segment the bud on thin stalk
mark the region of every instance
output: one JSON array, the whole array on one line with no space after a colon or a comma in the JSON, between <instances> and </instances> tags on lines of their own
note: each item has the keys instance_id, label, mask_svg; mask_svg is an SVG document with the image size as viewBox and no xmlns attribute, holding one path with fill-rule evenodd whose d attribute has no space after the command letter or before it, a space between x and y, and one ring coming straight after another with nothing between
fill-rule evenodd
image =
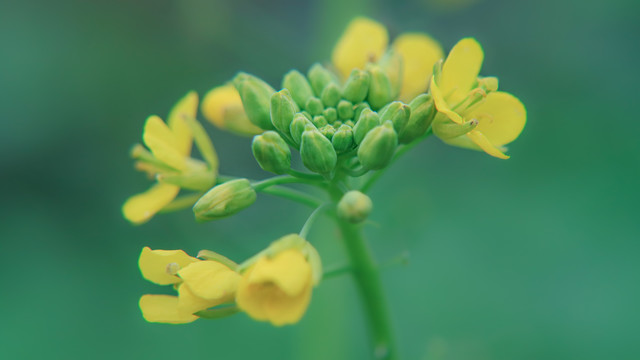
<instances>
[{"instance_id":1,"label":"bud on thin stalk","mask_svg":"<svg viewBox=\"0 0 640 360\"><path fill-rule=\"evenodd\" d=\"M255 136L252 143L252 151L255 158L260 166L263 170L279 174L284 174L290 169L291 159L291 155L289 147L279 134L274 131L267 131L261 135Z\"/></svg>"},{"instance_id":2,"label":"bud on thin stalk","mask_svg":"<svg viewBox=\"0 0 640 360\"><path fill-rule=\"evenodd\" d=\"M376 170L381 169L389 164L394 154L398 143L397 136L391 121L387 121L382 125L378 126L370 131L365 137L359 147L357 155L361 163L365 169Z\"/></svg>"},{"instance_id":3,"label":"bud on thin stalk","mask_svg":"<svg viewBox=\"0 0 640 360\"><path fill-rule=\"evenodd\" d=\"M299 108L303 108L308 100L309 98L313 96L313 91L309 83L306 78L303 74L296 70L291 70L283 77L282 87L289 90L294 101L295 101Z\"/></svg>"},{"instance_id":4,"label":"bud on thin stalk","mask_svg":"<svg viewBox=\"0 0 640 360\"><path fill-rule=\"evenodd\" d=\"M270 100L272 95L275 91L272 87L262 80L252 75L241 72L234 77L233 82L242 100L244 109L250 121L261 128L267 130L273 129L270 116Z\"/></svg>"},{"instance_id":5,"label":"bud on thin stalk","mask_svg":"<svg viewBox=\"0 0 640 360\"><path fill-rule=\"evenodd\" d=\"M201 221L213 220L223 218L234 214L246 208L255 202L257 196L255 191L247 179L237 179L216 186L211 189L197 201L193 208L196 220Z\"/></svg>"}]
</instances>

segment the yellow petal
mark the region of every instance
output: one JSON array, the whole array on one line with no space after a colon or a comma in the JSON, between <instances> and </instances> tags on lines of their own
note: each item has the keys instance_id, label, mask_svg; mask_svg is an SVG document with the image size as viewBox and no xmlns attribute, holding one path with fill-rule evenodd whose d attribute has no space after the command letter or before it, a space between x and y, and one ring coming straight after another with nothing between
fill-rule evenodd
<instances>
[{"instance_id":1,"label":"yellow petal","mask_svg":"<svg viewBox=\"0 0 640 360\"><path fill-rule=\"evenodd\" d=\"M465 98L477 79L484 57L483 51L479 43L474 38L464 38L453 47L444 63L442 71L442 78L438 84L449 105L453 106Z\"/></svg>"},{"instance_id":2,"label":"yellow petal","mask_svg":"<svg viewBox=\"0 0 640 360\"><path fill-rule=\"evenodd\" d=\"M388 34L386 28L382 25L370 19L362 17L359 17L352 20L339 40L333 50L332 57L332 61L334 65L339 71L343 78L347 78L352 70L355 68L363 69L367 62L374 62L380 59L386 48L388 43Z\"/></svg>"},{"instance_id":3,"label":"yellow petal","mask_svg":"<svg viewBox=\"0 0 640 360\"><path fill-rule=\"evenodd\" d=\"M171 110L168 117L168 126L174 134L178 142L178 150L182 155L187 156L191 153L191 150L193 138L190 128L185 122L183 117L186 116L192 118L196 117L198 105L198 96L195 91L191 91L178 101Z\"/></svg>"},{"instance_id":4,"label":"yellow petal","mask_svg":"<svg viewBox=\"0 0 640 360\"><path fill-rule=\"evenodd\" d=\"M502 151L492 144L482 133L477 130L473 130L465 135L466 136L481 149L488 154L495 157L502 159L508 159L510 156L505 155Z\"/></svg>"},{"instance_id":5,"label":"yellow petal","mask_svg":"<svg viewBox=\"0 0 640 360\"><path fill-rule=\"evenodd\" d=\"M181 143L169 127L157 116L150 116L146 121L144 128L143 139L145 144L156 158L169 166L179 170L184 170L186 166L185 156L181 149Z\"/></svg>"},{"instance_id":6,"label":"yellow petal","mask_svg":"<svg viewBox=\"0 0 640 360\"><path fill-rule=\"evenodd\" d=\"M443 51L439 43L426 34L420 33L405 33L396 38L392 45L393 49L401 55L404 63L404 68L401 92L399 97L401 101L407 102L411 100L416 96L426 91L433 71L433 65L444 56Z\"/></svg>"},{"instance_id":7,"label":"yellow petal","mask_svg":"<svg viewBox=\"0 0 640 360\"><path fill-rule=\"evenodd\" d=\"M480 132L495 146L501 146L510 143L518 137L524 128L526 121L526 111L524 106L519 99L508 93L504 92L492 92L487 95L483 102L468 113L463 114L465 119L469 119L476 118L479 122L476 130Z\"/></svg>"},{"instance_id":8,"label":"yellow petal","mask_svg":"<svg viewBox=\"0 0 640 360\"><path fill-rule=\"evenodd\" d=\"M251 284L248 279L251 278L254 267L252 267L245 271L238 285L236 296L236 302L238 307L250 315L253 319L261 321L267 320L267 314L264 305L264 292L265 288L260 284ZM276 289L273 285L272 289Z\"/></svg>"},{"instance_id":9,"label":"yellow petal","mask_svg":"<svg viewBox=\"0 0 640 360\"><path fill-rule=\"evenodd\" d=\"M295 296L290 296L281 291L274 294L265 302L265 310L268 319L273 325L278 326L297 323L302 318L306 311L310 302L312 286L309 283L302 292Z\"/></svg>"},{"instance_id":10,"label":"yellow petal","mask_svg":"<svg viewBox=\"0 0 640 360\"><path fill-rule=\"evenodd\" d=\"M311 277L311 267L302 253L298 250L290 249L277 254L272 260L267 257L262 258L253 266L254 270L248 281L253 284L260 283L272 283L290 296L298 295L309 284Z\"/></svg>"},{"instance_id":11,"label":"yellow petal","mask_svg":"<svg viewBox=\"0 0 640 360\"><path fill-rule=\"evenodd\" d=\"M139 306L146 321L151 322L179 324L189 323L195 321L199 317L189 314L183 314L178 311L178 297L165 295L143 295L140 299Z\"/></svg>"},{"instance_id":12,"label":"yellow petal","mask_svg":"<svg viewBox=\"0 0 640 360\"><path fill-rule=\"evenodd\" d=\"M172 275L167 272L167 266L173 263L177 264L181 269L195 262L199 262L201 261L186 254L183 250L152 250L148 247L144 247L139 258L138 264L143 277L150 281L160 285L167 285L177 283L181 281L179 277Z\"/></svg>"},{"instance_id":13,"label":"yellow petal","mask_svg":"<svg viewBox=\"0 0 640 360\"><path fill-rule=\"evenodd\" d=\"M447 116L449 119L458 124L462 124L464 121L460 115L450 109L439 86L438 85L435 80L435 77L432 77L431 80L430 91L434 101L437 111Z\"/></svg>"},{"instance_id":14,"label":"yellow petal","mask_svg":"<svg viewBox=\"0 0 640 360\"><path fill-rule=\"evenodd\" d=\"M221 263L214 261L200 261L189 265L178 271L178 275L195 295L206 300L217 300L231 296L232 297L235 293L240 279L240 275Z\"/></svg>"},{"instance_id":15,"label":"yellow petal","mask_svg":"<svg viewBox=\"0 0 640 360\"><path fill-rule=\"evenodd\" d=\"M147 221L168 204L177 196L180 188L174 185L162 183L157 183L145 192L130 197L123 205L122 210L124 217L131 222L135 224L141 224Z\"/></svg>"},{"instance_id":16,"label":"yellow petal","mask_svg":"<svg viewBox=\"0 0 640 360\"><path fill-rule=\"evenodd\" d=\"M233 132L242 135L254 136L265 131L251 123L246 114L243 107L242 101L235 87L231 84L225 85L214 88L207 93L204 98L201 107L202 112L207 120L219 128Z\"/></svg>"},{"instance_id":17,"label":"yellow petal","mask_svg":"<svg viewBox=\"0 0 640 360\"><path fill-rule=\"evenodd\" d=\"M233 298L232 296L223 299L211 300L204 299L195 295L189 286L183 283L178 289L178 312L183 316L191 315L199 311L205 310L212 307L219 305L224 302Z\"/></svg>"}]
</instances>

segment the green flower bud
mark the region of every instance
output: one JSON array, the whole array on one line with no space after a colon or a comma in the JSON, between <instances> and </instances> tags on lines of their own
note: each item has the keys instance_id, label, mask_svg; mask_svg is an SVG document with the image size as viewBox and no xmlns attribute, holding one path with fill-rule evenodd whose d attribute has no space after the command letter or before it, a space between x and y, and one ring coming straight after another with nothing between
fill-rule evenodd
<instances>
[{"instance_id":1,"label":"green flower bud","mask_svg":"<svg viewBox=\"0 0 640 360\"><path fill-rule=\"evenodd\" d=\"M394 97L393 95L394 89L388 77L380 67L376 65L368 65L367 68L371 75L369 90L367 99L372 109L377 110L381 108L391 101Z\"/></svg>"},{"instance_id":2,"label":"green flower bud","mask_svg":"<svg viewBox=\"0 0 640 360\"><path fill-rule=\"evenodd\" d=\"M352 128L347 125L341 125L335 133L332 138L332 143L335 150L339 153L345 152L349 150L353 147L354 143L353 138L353 132Z\"/></svg>"},{"instance_id":3,"label":"green flower bud","mask_svg":"<svg viewBox=\"0 0 640 360\"><path fill-rule=\"evenodd\" d=\"M337 155L330 140L329 140L316 129L308 125L302 136L300 153L302 158L303 164L310 170L317 173L325 174L331 172L335 166L337 161Z\"/></svg>"},{"instance_id":4,"label":"green flower bud","mask_svg":"<svg viewBox=\"0 0 640 360\"><path fill-rule=\"evenodd\" d=\"M255 191L247 179L237 179L215 186L199 199L194 206L193 210L198 221L203 221L219 219L232 215L246 208L255 202L257 196Z\"/></svg>"},{"instance_id":5,"label":"green flower bud","mask_svg":"<svg viewBox=\"0 0 640 360\"><path fill-rule=\"evenodd\" d=\"M370 107L368 103L365 102L357 104L354 110L354 116L353 118L354 122L357 122L361 114L364 109L370 109Z\"/></svg>"},{"instance_id":6,"label":"green flower bud","mask_svg":"<svg viewBox=\"0 0 640 360\"><path fill-rule=\"evenodd\" d=\"M369 132L362 141L357 154L360 161L364 168L372 170L376 170L381 169L388 165L392 158L398 143L398 137L394 129L392 121L387 121L382 125L378 126Z\"/></svg>"},{"instance_id":7,"label":"green flower bud","mask_svg":"<svg viewBox=\"0 0 640 360\"><path fill-rule=\"evenodd\" d=\"M313 117L309 112L305 111L304 111L299 112L303 115L310 121L314 118Z\"/></svg>"},{"instance_id":8,"label":"green flower bud","mask_svg":"<svg viewBox=\"0 0 640 360\"><path fill-rule=\"evenodd\" d=\"M396 133L401 133L406 126L410 118L411 112L411 108L407 105L399 101L394 101L383 108L379 113L381 122L383 123L388 120L392 121Z\"/></svg>"},{"instance_id":9,"label":"green flower bud","mask_svg":"<svg viewBox=\"0 0 640 360\"><path fill-rule=\"evenodd\" d=\"M328 107L335 107L338 103L342 96L339 87L334 83L329 83L324 89L320 97L324 105Z\"/></svg>"},{"instance_id":10,"label":"green flower bud","mask_svg":"<svg viewBox=\"0 0 640 360\"><path fill-rule=\"evenodd\" d=\"M305 106L305 108L312 116L319 115L321 114L324 109L324 107L320 99L315 97L310 97Z\"/></svg>"},{"instance_id":11,"label":"green flower bud","mask_svg":"<svg viewBox=\"0 0 640 360\"><path fill-rule=\"evenodd\" d=\"M343 125L342 121L336 120L338 121L336 121L332 124L334 128L338 129L341 125Z\"/></svg>"},{"instance_id":12,"label":"green flower bud","mask_svg":"<svg viewBox=\"0 0 640 360\"><path fill-rule=\"evenodd\" d=\"M358 103L362 102L366 99L369 88L370 80L370 76L368 72L358 69L354 69L351 73L344 86L343 94L343 98L353 103Z\"/></svg>"},{"instance_id":13,"label":"green flower bud","mask_svg":"<svg viewBox=\"0 0 640 360\"><path fill-rule=\"evenodd\" d=\"M318 129L327 139L331 140L334 135L336 131L336 129L331 125L326 125Z\"/></svg>"},{"instance_id":14,"label":"green flower bud","mask_svg":"<svg viewBox=\"0 0 640 360\"><path fill-rule=\"evenodd\" d=\"M299 113L294 116L294 120L292 122L290 126L290 133L292 138L296 145L300 145L302 135L305 130L306 126L309 125L313 126L311 121L302 113Z\"/></svg>"},{"instance_id":15,"label":"green flower bud","mask_svg":"<svg viewBox=\"0 0 640 360\"><path fill-rule=\"evenodd\" d=\"M408 122L404 129L399 132L399 142L405 144L414 140L426 133L431 124L436 113L432 98L430 94L420 94L409 103L411 110L411 114Z\"/></svg>"},{"instance_id":16,"label":"green flower bud","mask_svg":"<svg viewBox=\"0 0 640 360\"><path fill-rule=\"evenodd\" d=\"M354 108L352 103L346 100L340 100L337 107L337 114L339 119L344 120L352 119L354 115Z\"/></svg>"},{"instance_id":17,"label":"green flower bud","mask_svg":"<svg viewBox=\"0 0 640 360\"><path fill-rule=\"evenodd\" d=\"M478 119L472 119L467 121L462 124L455 123L445 116L436 116L436 118L433 122L432 129L435 135L442 139L451 139L466 134L474 129L478 126Z\"/></svg>"},{"instance_id":18,"label":"green flower bud","mask_svg":"<svg viewBox=\"0 0 640 360\"><path fill-rule=\"evenodd\" d=\"M332 123L336 122L337 118L337 112L335 108L331 107L329 107L324 110L322 114L326 119L328 123Z\"/></svg>"},{"instance_id":19,"label":"green flower bud","mask_svg":"<svg viewBox=\"0 0 640 360\"><path fill-rule=\"evenodd\" d=\"M282 87L289 90L294 101L295 101L299 108L303 108L306 104L309 98L313 96L313 91L309 83L306 78L303 74L296 70L291 70L283 77Z\"/></svg>"},{"instance_id":20,"label":"green flower bud","mask_svg":"<svg viewBox=\"0 0 640 360\"><path fill-rule=\"evenodd\" d=\"M351 120L348 120L344 122L344 125L351 127L353 129L355 127L355 123Z\"/></svg>"},{"instance_id":21,"label":"green flower bud","mask_svg":"<svg viewBox=\"0 0 640 360\"><path fill-rule=\"evenodd\" d=\"M392 89L392 98L396 98L399 94L401 89L403 76L403 61L401 55L393 50L388 50L384 55L378 63L389 79Z\"/></svg>"},{"instance_id":22,"label":"green flower bud","mask_svg":"<svg viewBox=\"0 0 640 360\"><path fill-rule=\"evenodd\" d=\"M364 109L361 114L358 120L353 129L354 140L356 144L360 144L363 140L368 132L378 126L380 123L379 115L375 112L370 109Z\"/></svg>"},{"instance_id":23,"label":"green flower bud","mask_svg":"<svg viewBox=\"0 0 640 360\"><path fill-rule=\"evenodd\" d=\"M353 190L344 194L338 203L337 208L337 213L340 218L352 223L360 223L366 219L372 210L373 205L371 199L365 194L359 191Z\"/></svg>"},{"instance_id":24,"label":"green flower bud","mask_svg":"<svg viewBox=\"0 0 640 360\"><path fill-rule=\"evenodd\" d=\"M309 70L307 76L314 92L317 96L321 96L322 92L326 86L332 83L336 82L334 75L322 65L316 62Z\"/></svg>"},{"instance_id":25,"label":"green flower bud","mask_svg":"<svg viewBox=\"0 0 640 360\"><path fill-rule=\"evenodd\" d=\"M320 115L316 116L314 116L312 122L318 129L328 125L328 122L324 116Z\"/></svg>"},{"instance_id":26,"label":"green flower bud","mask_svg":"<svg viewBox=\"0 0 640 360\"><path fill-rule=\"evenodd\" d=\"M252 151L255 158L260 166L263 170L279 174L284 174L290 169L291 159L291 153L287 144L277 132L273 131L267 131L262 134L255 136L252 143Z\"/></svg>"},{"instance_id":27,"label":"green flower bud","mask_svg":"<svg viewBox=\"0 0 640 360\"><path fill-rule=\"evenodd\" d=\"M271 97L275 91L272 87L262 80L252 75L241 72L234 77L233 82L242 100L243 107L250 121L257 126L266 130L270 130L274 128L271 122L270 111L270 103Z\"/></svg>"},{"instance_id":28,"label":"green flower bud","mask_svg":"<svg viewBox=\"0 0 640 360\"><path fill-rule=\"evenodd\" d=\"M271 121L277 130L286 135L290 135L290 125L293 120L294 114L298 112L298 109L296 104L292 98L288 89L282 89L272 95L270 113Z\"/></svg>"}]
</instances>

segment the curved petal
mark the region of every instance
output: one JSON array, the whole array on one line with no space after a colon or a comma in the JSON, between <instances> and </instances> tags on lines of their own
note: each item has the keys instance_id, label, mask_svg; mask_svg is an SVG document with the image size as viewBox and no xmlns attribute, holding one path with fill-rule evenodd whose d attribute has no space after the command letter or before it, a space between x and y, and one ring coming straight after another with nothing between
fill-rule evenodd
<instances>
[{"instance_id":1,"label":"curved petal","mask_svg":"<svg viewBox=\"0 0 640 360\"><path fill-rule=\"evenodd\" d=\"M141 224L147 221L168 204L176 197L180 189L178 186L164 183L157 183L145 192L130 197L123 205L122 210L124 217L131 222L135 224Z\"/></svg>"},{"instance_id":2,"label":"curved petal","mask_svg":"<svg viewBox=\"0 0 640 360\"><path fill-rule=\"evenodd\" d=\"M150 116L145 123L143 136L143 140L145 144L156 158L169 166L179 170L184 170L186 166L185 156L180 149L182 145L176 136L168 126L157 116Z\"/></svg>"},{"instance_id":3,"label":"curved petal","mask_svg":"<svg viewBox=\"0 0 640 360\"><path fill-rule=\"evenodd\" d=\"M464 123L464 121L460 115L450 109L439 86L437 84L434 76L431 79L430 89L434 102L437 111L447 116L449 119L458 124Z\"/></svg>"},{"instance_id":4,"label":"curved petal","mask_svg":"<svg viewBox=\"0 0 640 360\"><path fill-rule=\"evenodd\" d=\"M370 19L362 17L358 17L351 21L333 49L332 57L332 61L334 65L339 71L343 78L347 78L352 70L355 68L363 69L367 62L375 62L382 56L388 44L388 34L386 28L382 25Z\"/></svg>"},{"instance_id":5,"label":"curved petal","mask_svg":"<svg viewBox=\"0 0 640 360\"><path fill-rule=\"evenodd\" d=\"M193 136L189 127L182 117L185 116L192 118L196 117L198 105L198 95L194 90L188 93L174 105L169 114L167 122L168 126L172 131L178 142L178 150L182 155L187 156L191 153L191 149L193 140Z\"/></svg>"},{"instance_id":6,"label":"curved petal","mask_svg":"<svg viewBox=\"0 0 640 360\"><path fill-rule=\"evenodd\" d=\"M443 51L439 43L429 36L423 33L405 33L396 38L392 45L393 49L400 54L403 60L404 68L401 91L399 97L401 101L407 102L411 100L416 96L426 91L433 71L433 65L444 56Z\"/></svg>"},{"instance_id":7,"label":"curved petal","mask_svg":"<svg viewBox=\"0 0 640 360\"><path fill-rule=\"evenodd\" d=\"M265 131L251 123L244 110L241 98L236 88L232 84L228 84L211 89L204 97L201 107L202 112L207 120L216 126L221 129L226 130L242 135L253 136Z\"/></svg>"},{"instance_id":8,"label":"curved petal","mask_svg":"<svg viewBox=\"0 0 640 360\"><path fill-rule=\"evenodd\" d=\"M291 249L280 253L273 258L263 257L254 265L254 269L248 281L253 284L266 283L273 283L285 293L290 296L294 296L300 294L305 287L311 282L311 267L301 252L297 250Z\"/></svg>"},{"instance_id":9,"label":"curved petal","mask_svg":"<svg viewBox=\"0 0 640 360\"><path fill-rule=\"evenodd\" d=\"M222 299L210 300L202 298L196 295L187 284L184 283L178 287L178 304L177 309L179 314L183 316L191 315L197 312L219 305L232 298L233 297L229 297Z\"/></svg>"},{"instance_id":10,"label":"curved petal","mask_svg":"<svg viewBox=\"0 0 640 360\"><path fill-rule=\"evenodd\" d=\"M452 49L444 62L442 72L442 77L439 83L441 89L449 105L453 106L465 98L477 79L484 57L483 51L479 43L474 38L464 38L457 43Z\"/></svg>"},{"instance_id":11,"label":"curved petal","mask_svg":"<svg viewBox=\"0 0 640 360\"><path fill-rule=\"evenodd\" d=\"M309 283L297 296L290 296L281 291L274 292L271 297L265 299L264 309L268 319L273 325L278 326L297 323L303 316L307 309L311 299L312 286Z\"/></svg>"},{"instance_id":12,"label":"curved petal","mask_svg":"<svg viewBox=\"0 0 640 360\"><path fill-rule=\"evenodd\" d=\"M204 299L214 301L233 296L235 293L241 276L226 266L216 261L201 261L184 267L178 271L178 275L195 295Z\"/></svg>"},{"instance_id":13,"label":"curved petal","mask_svg":"<svg viewBox=\"0 0 640 360\"><path fill-rule=\"evenodd\" d=\"M479 122L478 127L475 129L480 132L495 146L501 146L510 143L518 137L524 128L526 121L526 109L519 99L508 93L507 92L493 92L488 94L484 101L468 113L463 114L466 119L476 118Z\"/></svg>"},{"instance_id":14,"label":"curved petal","mask_svg":"<svg viewBox=\"0 0 640 360\"><path fill-rule=\"evenodd\" d=\"M267 314L264 307L264 299L263 299L265 288L260 284L250 284L248 279L251 277L254 267L250 267L244 274L239 283L236 295L236 300L238 307L244 311L256 320L263 321L267 319ZM276 287L269 287L275 291Z\"/></svg>"},{"instance_id":15,"label":"curved petal","mask_svg":"<svg viewBox=\"0 0 640 360\"><path fill-rule=\"evenodd\" d=\"M492 144L482 133L477 130L473 130L465 135L475 144L481 149L488 154L495 157L502 159L507 159L510 157L503 153L500 149Z\"/></svg>"},{"instance_id":16,"label":"curved petal","mask_svg":"<svg viewBox=\"0 0 640 360\"><path fill-rule=\"evenodd\" d=\"M185 314L178 311L178 297L165 295L143 295L140 299L139 306L146 321L151 322L179 324L189 323L195 321L199 317L189 314Z\"/></svg>"},{"instance_id":17,"label":"curved petal","mask_svg":"<svg viewBox=\"0 0 640 360\"><path fill-rule=\"evenodd\" d=\"M199 262L201 261L186 254L183 250L153 250L146 246L142 251L139 258L138 264L143 277L152 282L161 285L175 284L181 281L179 277L172 275L167 272L167 266L172 263L178 264L181 269L195 262Z\"/></svg>"}]
</instances>

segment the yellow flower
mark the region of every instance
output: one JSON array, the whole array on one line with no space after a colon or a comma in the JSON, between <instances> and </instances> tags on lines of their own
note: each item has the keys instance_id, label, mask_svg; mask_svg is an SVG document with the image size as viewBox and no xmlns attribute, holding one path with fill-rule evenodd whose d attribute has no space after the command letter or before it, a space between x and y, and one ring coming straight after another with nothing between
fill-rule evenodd
<instances>
[{"instance_id":1,"label":"yellow flower","mask_svg":"<svg viewBox=\"0 0 640 360\"><path fill-rule=\"evenodd\" d=\"M136 167L155 177L159 181L145 192L132 196L124 203L122 211L125 218L135 224L144 223L169 204L176 198L181 187L191 189L206 190L214 184L217 171L217 158L213 149L208 152L208 164L190 158L191 149L194 138L192 127L188 124L187 119L195 119L198 103L198 95L194 92L190 92L175 105L170 113L166 124L157 116L150 116L146 121L144 126L143 141L149 151L140 145L134 148L133 157L137 159Z\"/></svg>"},{"instance_id":2,"label":"yellow flower","mask_svg":"<svg viewBox=\"0 0 640 360\"><path fill-rule=\"evenodd\" d=\"M368 62L378 62L387 50L389 38L386 28L382 25L370 19L362 17L358 17L351 21L334 48L332 55L332 63L343 78L347 78L354 68L363 69ZM443 57L443 51L439 43L426 34L422 33L405 33L396 38L391 46L391 50L400 55L403 67L399 99L405 102L409 101L419 94L426 92L434 64Z\"/></svg>"},{"instance_id":3,"label":"yellow flower","mask_svg":"<svg viewBox=\"0 0 640 360\"><path fill-rule=\"evenodd\" d=\"M239 285L236 299L238 306L256 320L268 321L277 326L296 323L302 318L310 302L313 284L311 266L301 251L296 249L290 249L277 254L271 258L267 256L262 257L244 273Z\"/></svg>"},{"instance_id":4,"label":"yellow flower","mask_svg":"<svg viewBox=\"0 0 640 360\"><path fill-rule=\"evenodd\" d=\"M204 97L201 107L202 112L207 120L219 128L225 130L241 135L251 136L261 134L264 130L251 123L244 110L241 98L234 85L229 83L225 85L213 88Z\"/></svg>"},{"instance_id":5,"label":"yellow flower","mask_svg":"<svg viewBox=\"0 0 640 360\"><path fill-rule=\"evenodd\" d=\"M526 122L526 109L519 99L508 93L497 91L497 80L493 78L478 78L483 59L483 52L481 46L475 39L466 38L459 41L452 49L442 67L440 74L436 74L431 80L431 85L430 89L438 112L433 125L434 133L447 143L453 145L483 151L492 156L503 159L510 158L503 153L505 145L516 139L522 131ZM460 126L469 126L472 130L463 135L448 137L438 133L438 129L448 122Z\"/></svg>"},{"instance_id":6,"label":"yellow flower","mask_svg":"<svg viewBox=\"0 0 640 360\"><path fill-rule=\"evenodd\" d=\"M240 278L240 275L227 266L217 261L197 259L189 256L181 250L155 250L145 247L142 251L139 260L139 267L144 278L159 285L174 285L178 292L178 296L162 295L143 295L139 303L143 316L149 322L171 323L175 324L192 322L199 318L194 313L233 301Z\"/></svg>"}]
</instances>

